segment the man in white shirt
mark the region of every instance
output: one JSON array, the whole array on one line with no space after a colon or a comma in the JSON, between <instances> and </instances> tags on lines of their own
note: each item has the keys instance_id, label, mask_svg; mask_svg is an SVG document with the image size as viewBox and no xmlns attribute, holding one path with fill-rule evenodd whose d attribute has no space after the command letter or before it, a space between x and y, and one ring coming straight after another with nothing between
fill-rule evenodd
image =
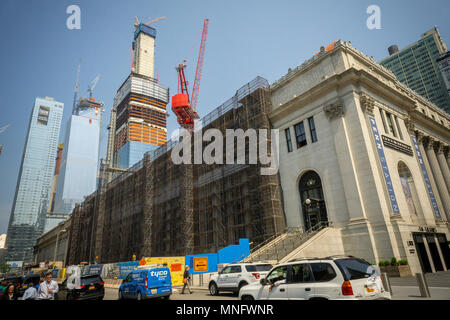
<instances>
[{"instance_id":1,"label":"man in white shirt","mask_svg":"<svg viewBox=\"0 0 450 320\"><path fill-rule=\"evenodd\" d=\"M23 294L22 300L35 300L37 296L37 292L36 285L32 282L31 281L28 285L28 289L24 292L24 296Z\"/></svg>"},{"instance_id":2,"label":"man in white shirt","mask_svg":"<svg viewBox=\"0 0 450 320\"><path fill-rule=\"evenodd\" d=\"M45 274L45 281L40 284L37 294L37 300L54 300L54 295L58 292L59 288L59 287L56 281L52 280L52 274L53 273L49 272Z\"/></svg>"}]
</instances>

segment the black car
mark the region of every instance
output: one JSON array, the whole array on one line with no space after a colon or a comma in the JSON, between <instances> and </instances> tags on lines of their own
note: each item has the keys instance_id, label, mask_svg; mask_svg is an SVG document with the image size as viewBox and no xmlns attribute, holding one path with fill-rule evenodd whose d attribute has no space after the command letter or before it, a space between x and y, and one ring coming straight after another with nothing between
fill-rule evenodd
<instances>
[{"instance_id":1,"label":"black car","mask_svg":"<svg viewBox=\"0 0 450 320\"><path fill-rule=\"evenodd\" d=\"M80 283L81 288L77 289L67 289L67 279L61 284L57 297L58 300L103 300L104 294L104 282L100 276L101 275L85 275L81 276Z\"/></svg>"},{"instance_id":2,"label":"black car","mask_svg":"<svg viewBox=\"0 0 450 320\"><path fill-rule=\"evenodd\" d=\"M24 293L30 286L30 285L35 286L39 284L41 279L39 275L40 274L32 274L28 275L25 275L21 277L20 284L17 288L17 295L18 297L22 297Z\"/></svg>"}]
</instances>

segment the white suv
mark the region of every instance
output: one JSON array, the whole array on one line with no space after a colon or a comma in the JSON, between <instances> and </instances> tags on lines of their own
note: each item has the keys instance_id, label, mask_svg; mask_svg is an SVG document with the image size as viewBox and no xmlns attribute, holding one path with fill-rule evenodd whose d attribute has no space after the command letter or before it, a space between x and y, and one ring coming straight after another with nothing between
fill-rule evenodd
<instances>
[{"instance_id":1,"label":"white suv","mask_svg":"<svg viewBox=\"0 0 450 320\"><path fill-rule=\"evenodd\" d=\"M351 256L343 257L310 258L294 260L275 266L266 277L257 282L244 287L239 291L239 299L244 300L286 299L292 300L327 299L391 299L390 293L385 290L379 273L375 268L365 261Z\"/></svg>"},{"instance_id":2,"label":"white suv","mask_svg":"<svg viewBox=\"0 0 450 320\"><path fill-rule=\"evenodd\" d=\"M217 295L221 291L230 291L236 293L244 286L255 282L259 283L260 279L265 277L272 266L271 264L262 262L256 262L254 263L239 263L226 265L221 272L218 273L211 276L209 283L209 290L212 295Z\"/></svg>"}]
</instances>

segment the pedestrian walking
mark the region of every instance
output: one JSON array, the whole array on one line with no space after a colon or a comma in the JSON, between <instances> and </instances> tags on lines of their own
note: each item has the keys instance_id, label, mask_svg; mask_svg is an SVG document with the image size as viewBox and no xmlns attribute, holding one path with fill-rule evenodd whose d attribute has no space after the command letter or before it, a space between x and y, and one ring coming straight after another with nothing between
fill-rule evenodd
<instances>
[{"instance_id":1,"label":"pedestrian walking","mask_svg":"<svg viewBox=\"0 0 450 320\"><path fill-rule=\"evenodd\" d=\"M37 293L39 284L36 284L32 282L31 282L28 284L28 288L24 293L22 300L36 300L37 296Z\"/></svg>"},{"instance_id":2,"label":"pedestrian walking","mask_svg":"<svg viewBox=\"0 0 450 320\"><path fill-rule=\"evenodd\" d=\"M45 276L45 281L41 282L39 288L37 292L37 300L54 300L55 298L55 294L59 291L59 287L56 281L52 280L52 274L51 272L47 272Z\"/></svg>"},{"instance_id":3,"label":"pedestrian walking","mask_svg":"<svg viewBox=\"0 0 450 320\"><path fill-rule=\"evenodd\" d=\"M17 300L16 288L15 288L14 284L10 283L6 286L6 288L3 295L3 300Z\"/></svg>"},{"instance_id":4,"label":"pedestrian walking","mask_svg":"<svg viewBox=\"0 0 450 320\"><path fill-rule=\"evenodd\" d=\"M181 294L184 294L184 291L186 287L186 285L188 289L190 294L192 294L192 290L191 292L189 284L190 277L189 270L189 266L186 265L185 272L184 270L183 282L184 284L182 289Z\"/></svg>"}]
</instances>

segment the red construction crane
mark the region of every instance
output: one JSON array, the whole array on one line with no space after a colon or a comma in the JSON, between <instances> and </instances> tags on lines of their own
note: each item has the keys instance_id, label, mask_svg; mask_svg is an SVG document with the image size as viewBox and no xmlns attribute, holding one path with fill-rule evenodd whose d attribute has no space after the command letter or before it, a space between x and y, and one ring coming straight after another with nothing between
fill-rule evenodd
<instances>
[{"instance_id":1,"label":"red construction crane","mask_svg":"<svg viewBox=\"0 0 450 320\"><path fill-rule=\"evenodd\" d=\"M204 22L197 65L193 89L191 96L192 99L189 98L187 83L184 70L187 66L183 63L178 65L176 68L178 75L178 87L177 94L172 97L172 111L176 114L178 123L184 128L190 130L194 129L194 120L200 118L196 110L197 106L202 71L208 30L209 19L205 19Z\"/></svg>"}]
</instances>

